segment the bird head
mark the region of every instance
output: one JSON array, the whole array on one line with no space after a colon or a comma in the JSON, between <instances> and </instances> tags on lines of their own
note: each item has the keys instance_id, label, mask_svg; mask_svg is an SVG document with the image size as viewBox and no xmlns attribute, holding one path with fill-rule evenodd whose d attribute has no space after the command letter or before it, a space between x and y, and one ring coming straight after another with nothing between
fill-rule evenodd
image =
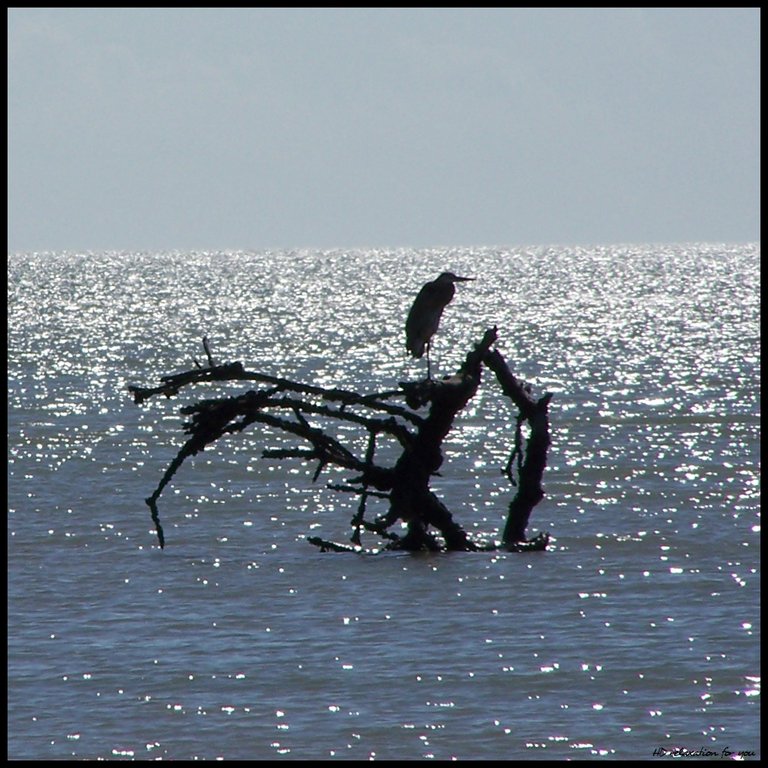
<instances>
[{"instance_id":1,"label":"bird head","mask_svg":"<svg viewBox=\"0 0 768 768\"><path fill-rule=\"evenodd\" d=\"M448 282L453 283L458 282L471 281L476 278L462 277L458 276L451 272L443 272L438 279L442 282Z\"/></svg>"}]
</instances>

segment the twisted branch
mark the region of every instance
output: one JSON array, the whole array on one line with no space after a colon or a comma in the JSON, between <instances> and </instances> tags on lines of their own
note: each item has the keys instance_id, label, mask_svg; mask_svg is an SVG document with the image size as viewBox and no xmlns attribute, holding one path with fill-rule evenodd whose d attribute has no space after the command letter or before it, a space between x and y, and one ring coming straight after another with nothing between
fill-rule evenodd
<instances>
[{"instance_id":1,"label":"twisted branch","mask_svg":"<svg viewBox=\"0 0 768 768\"><path fill-rule=\"evenodd\" d=\"M206 399L180 409L188 418L183 427L189 437L167 469L151 497L147 498L161 548L165 543L156 502L186 458L226 435L239 433L256 422L304 441L311 446L264 449L262 456L274 459L294 458L317 462L313 482L329 464L359 474L346 485L329 485L331 489L361 494L352 523L351 547L313 537L309 541L322 549L361 552L361 531L370 531L388 540L387 548L438 550L443 548L430 527L439 532L447 549L469 551L491 548L471 541L444 504L428 489L431 476L437 474L443 460L441 446L456 417L478 390L483 364L494 372L503 392L519 408L513 450L503 472L519 490L510 505L501 545L510 552L546 548L549 535L541 534L532 541L525 540L525 531L532 508L543 496L541 482L549 440L547 409L551 394L535 400L529 387L516 379L499 352L491 348L498 336L496 327L489 329L468 354L456 374L443 379L401 383L399 390L365 395L337 388L329 389L246 370L240 362L216 366L207 339L203 340L208 365L178 374L162 377L160 387L129 387L137 404L161 393L169 398L191 384L230 381L257 381L267 386L238 396ZM311 423L309 417L354 424L369 433L365 456L360 458L340 438ZM404 450L393 468L374 464L377 436L383 433L395 438ZM364 520L368 497L389 499L389 511L372 522ZM403 538L386 530L400 519L406 522L409 531ZM526 420L531 432L524 453L521 427ZM408 408L384 401L395 396L405 397ZM360 408L386 415L372 416L357 412ZM426 416L409 411L429 406ZM517 458L518 484L513 477L512 468Z\"/></svg>"}]
</instances>

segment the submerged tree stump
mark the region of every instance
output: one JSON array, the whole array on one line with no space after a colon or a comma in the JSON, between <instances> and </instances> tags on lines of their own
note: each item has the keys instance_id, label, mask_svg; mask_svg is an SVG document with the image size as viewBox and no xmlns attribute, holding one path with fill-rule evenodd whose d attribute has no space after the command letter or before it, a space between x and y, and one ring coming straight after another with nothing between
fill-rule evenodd
<instances>
[{"instance_id":1,"label":"submerged tree stump","mask_svg":"<svg viewBox=\"0 0 768 768\"><path fill-rule=\"evenodd\" d=\"M352 522L351 545L310 537L308 541L326 551L362 551L361 533L373 533L383 540L383 549L417 551L469 551L486 550L529 551L546 549L550 535L543 533L528 541L526 531L532 510L544 495L541 483L550 444L548 410L551 393L534 400L529 389L512 374L499 351L491 348L497 339L497 328L490 328L467 355L457 373L443 379L400 383L398 389L366 395L347 390L314 386L246 370L240 362L215 366L207 341L203 340L209 365L181 373L162 377L160 387L128 386L137 405L160 393L170 398L186 386L209 382L256 381L263 387L238 396L201 400L180 410L189 419L183 426L188 438L167 469L153 494L147 499L161 548L166 545L157 503L163 491L185 460L227 434L236 434L257 423L298 438L305 446L263 450L264 458L294 458L317 463L313 481L330 465L356 473L346 484L329 486L335 490L360 494L360 504ZM504 394L519 411L512 453L504 472L518 490L509 506L501 543L473 542L443 502L430 490L430 482L443 463L442 445L456 418L476 394L484 366L493 372ZM360 457L326 426L315 426L310 420L324 424L353 424L368 434L366 454ZM391 468L374 463L377 437L383 435L395 440L403 450ZM374 520L365 520L366 504L369 497L388 499L388 511ZM389 529L401 522L406 524L404 536ZM521 429L526 421L530 432L524 448ZM407 408L389 401L403 397ZM518 478L514 479L513 466L517 458ZM417 412L428 407L426 416Z\"/></svg>"}]
</instances>

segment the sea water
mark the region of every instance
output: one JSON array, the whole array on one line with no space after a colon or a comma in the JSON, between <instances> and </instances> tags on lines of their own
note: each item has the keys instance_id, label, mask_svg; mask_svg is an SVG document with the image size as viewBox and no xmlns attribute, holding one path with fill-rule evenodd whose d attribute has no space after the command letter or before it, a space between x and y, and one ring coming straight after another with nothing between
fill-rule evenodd
<instances>
[{"instance_id":1,"label":"sea water","mask_svg":"<svg viewBox=\"0 0 768 768\"><path fill-rule=\"evenodd\" d=\"M707 757L760 756L759 245L682 245L141 253L26 253L8 257L8 757L12 759L649 759L681 750ZM217 362L241 361L247 369L322 386L377 393L426 375L426 361L406 357L403 319L419 287L446 269L477 280L459 285L432 345L433 374L450 375L489 326L499 328L498 350L538 397L549 391L552 439L542 501L531 515L529 535L548 530L553 542L544 553L324 554L306 541L309 535L345 542L360 499L328 488L350 476L329 468L313 483L314 464L261 458L264 448L299 446L295 440L254 425L185 461L158 501L167 547L161 551L145 501L184 442L179 408L202 398L241 393L258 384L200 385L136 406L127 385L157 386L160 377L206 364L203 336ZM489 372L443 445L445 460L432 488L476 540L499 538L514 489L502 472L514 441L515 412ZM341 435L360 456L366 443L350 431ZM367 517L386 511L386 501L369 499ZM373 549L381 542L367 533L362 544Z\"/></svg>"}]
</instances>

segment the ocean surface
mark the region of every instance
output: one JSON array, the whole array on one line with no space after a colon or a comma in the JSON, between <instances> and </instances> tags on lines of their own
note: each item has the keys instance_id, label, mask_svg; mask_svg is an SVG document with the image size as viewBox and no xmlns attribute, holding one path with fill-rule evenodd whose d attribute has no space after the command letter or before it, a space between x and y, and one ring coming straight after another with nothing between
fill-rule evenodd
<instances>
[{"instance_id":1,"label":"ocean surface","mask_svg":"<svg viewBox=\"0 0 768 768\"><path fill-rule=\"evenodd\" d=\"M636 246L158 253L33 253L8 256L8 757L12 759L392 759L655 759L681 749L709 758L760 757L760 350L760 245L685 244ZM314 466L295 459L263 459L262 450L298 444L255 425L186 461L158 502L167 544L161 551L145 502L183 442L179 408L198 399L246 391L256 385L200 385L136 406L126 386L151 386L206 359L200 339L207 336L216 361L323 386L377 393L426 375L426 361L407 358L404 319L419 286L446 270L477 279L459 285L433 343L433 373L448 376L489 326L499 326L498 349L538 396L551 391L552 445L544 478L545 498L533 511L528 534L551 532L551 549L540 553L366 554L322 553L306 541L308 535L347 542L358 498L327 488L350 475L328 469L313 483ZM513 444L515 413L489 372L444 445L446 460L432 488L476 539L498 539L514 489L501 472ZM369 500L368 518L386 509L384 501Z\"/></svg>"}]
</instances>

